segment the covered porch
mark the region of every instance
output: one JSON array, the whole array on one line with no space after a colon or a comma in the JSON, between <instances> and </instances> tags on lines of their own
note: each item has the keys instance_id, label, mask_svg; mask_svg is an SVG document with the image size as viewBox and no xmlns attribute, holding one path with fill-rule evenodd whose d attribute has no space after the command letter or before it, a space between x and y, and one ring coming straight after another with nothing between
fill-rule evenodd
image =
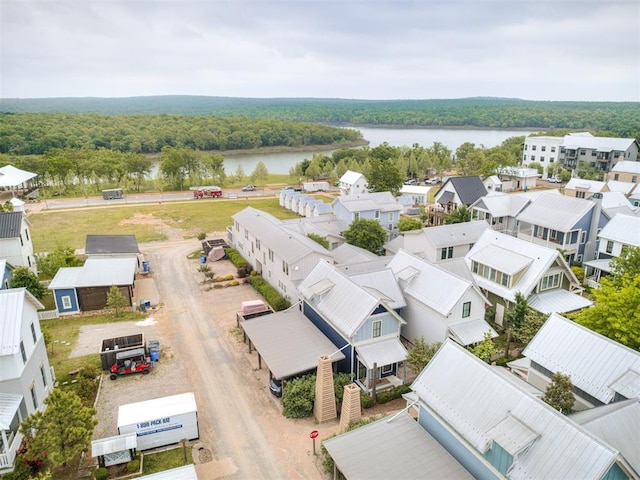
<instances>
[{"instance_id":1,"label":"covered porch","mask_svg":"<svg viewBox=\"0 0 640 480\"><path fill-rule=\"evenodd\" d=\"M355 346L357 361L357 376L355 383L367 393L371 394L374 390L378 392L387 389L402 385L406 382L407 374L404 362L408 352L397 337L388 339L364 345Z\"/></svg>"},{"instance_id":2,"label":"covered porch","mask_svg":"<svg viewBox=\"0 0 640 480\"><path fill-rule=\"evenodd\" d=\"M611 258L607 259L601 259L584 262L585 272L585 284L592 288L600 288L600 279L610 274L611 270L610 264Z\"/></svg>"},{"instance_id":3,"label":"covered porch","mask_svg":"<svg viewBox=\"0 0 640 480\"><path fill-rule=\"evenodd\" d=\"M8 473L13 470L16 453L22 441L23 437L19 430L20 423L26 418L26 408L24 404L23 396L18 394L8 394L0 393L0 475Z\"/></svg>"}]
</instances>

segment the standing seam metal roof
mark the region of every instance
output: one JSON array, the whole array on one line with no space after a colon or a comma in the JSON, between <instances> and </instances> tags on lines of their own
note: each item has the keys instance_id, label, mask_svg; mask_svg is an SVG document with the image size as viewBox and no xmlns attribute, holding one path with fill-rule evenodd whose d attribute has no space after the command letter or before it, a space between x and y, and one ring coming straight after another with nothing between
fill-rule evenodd
<instances>
[{"instance_id":1,"label":"standing seam metal roof","mask_svg":"<svg viewBox=\"0 0 640 480\"><path fill-rule=\"evenodd\" d=\"M0 213L0 238L6 239L7 238L16 238L20 235L23 213L24 212L8 212Z\"/></svg>"}]
</instances>

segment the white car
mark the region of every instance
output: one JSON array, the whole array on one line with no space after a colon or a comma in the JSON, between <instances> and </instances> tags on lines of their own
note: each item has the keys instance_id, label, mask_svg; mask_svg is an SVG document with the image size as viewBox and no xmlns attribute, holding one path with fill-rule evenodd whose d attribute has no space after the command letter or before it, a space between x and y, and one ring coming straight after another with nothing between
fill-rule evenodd
<instances>
[{"instance_id":1,"label":"white car","mask_svg":"<svg viewBox=\"0 0 640 480\"><path fill-rule=\"evenodd\" d=\"M438 177L433 177L435 178L431 178L425 181L425 184L430 185L435 185L439 183L440 183L441 179Z\"/></svg>"},{"instance_id":2,"label":"white car","mask_svg":"<svg viewBox=\"0 0 640 480\"><path fill-rule=\"evenodd\" d=\"M562 183L562 179L555 176L552 176L547 178L547 182L552 183Z\"/></svg>"}]
</instances>

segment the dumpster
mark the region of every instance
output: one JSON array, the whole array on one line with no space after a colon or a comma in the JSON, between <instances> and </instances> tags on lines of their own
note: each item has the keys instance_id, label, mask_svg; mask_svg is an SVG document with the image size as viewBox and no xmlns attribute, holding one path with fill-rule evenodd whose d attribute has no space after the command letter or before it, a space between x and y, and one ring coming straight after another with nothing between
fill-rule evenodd
<instances>
[{"instance_id":1,"label":"dumpster","mask_svg":"<svg viewBox=\"0 0 640 480\"><path fill-rule=\"evenodd\" d=\"M160 342L157 340L151 340L147 342L147 350L152 361L156 362L159 360L160 356Z\"/></svg>"}]
</instances>

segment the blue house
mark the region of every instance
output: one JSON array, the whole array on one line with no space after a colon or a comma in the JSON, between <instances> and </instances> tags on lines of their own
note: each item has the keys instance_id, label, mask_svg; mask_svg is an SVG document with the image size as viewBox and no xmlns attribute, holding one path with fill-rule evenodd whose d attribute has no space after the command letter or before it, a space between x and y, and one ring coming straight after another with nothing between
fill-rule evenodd
<instances>
[{"instance_id":1,"label":"blue house","mask_svg":"<svg viewBox=\"0 0 640 480\"><path fill-rule=\"evenodd\" d=\"M406 305L390 269L381 276L360 275L356 278L351 278L323 259L311 271L298 287L301 297L301 308L305 316L337 346L345 354L345 360L338 363L338 371L352 374L355 382L365 391L370 393L374 388L378 391L404 383L404 373L399 367L406 358L407 352L400 340L401 326L406 322L394 311Z\"/></svg>"},{"instance_id":2,"label":"blue house","mask_svg":"<svg viewBox=\"0 0 640 480\"><path fill-rule=\"evenodd\" d=\"M0 262L0 289L8 289L11 280L13 267L11 265L7 260L2 259Z\"/></svg>"},{"instance_id":3,"label":"blue house","mask_svg":"<svg viewBox=\"0 0 640 480\"><path fill-rule=\"evenodd\" d=\"M577 479L610 480L637 478L637 473L620 451L596 437L572 420L528 392L516 376L503 375L452 341L447 340L411 386L417 397L418 423L464 467L474 478L483 480L509 478L514 480L535 479Z\"/></svg>"},{"instance_id":4,"label":"blue house","mask_svg":"<svg viewBox=\"0 0 640 480\"><path fill-rule=\"evenodd\" d=\"M335 216L349 225L356 219L361 219L377 220L387 232L388 240L395 238L398 232L397 226L402 208L397 202L394 196L389 192L378 192L374 193L362 193L364 194L337 196L333 203L333 211Z\"/></svg>"}]
</instances>

